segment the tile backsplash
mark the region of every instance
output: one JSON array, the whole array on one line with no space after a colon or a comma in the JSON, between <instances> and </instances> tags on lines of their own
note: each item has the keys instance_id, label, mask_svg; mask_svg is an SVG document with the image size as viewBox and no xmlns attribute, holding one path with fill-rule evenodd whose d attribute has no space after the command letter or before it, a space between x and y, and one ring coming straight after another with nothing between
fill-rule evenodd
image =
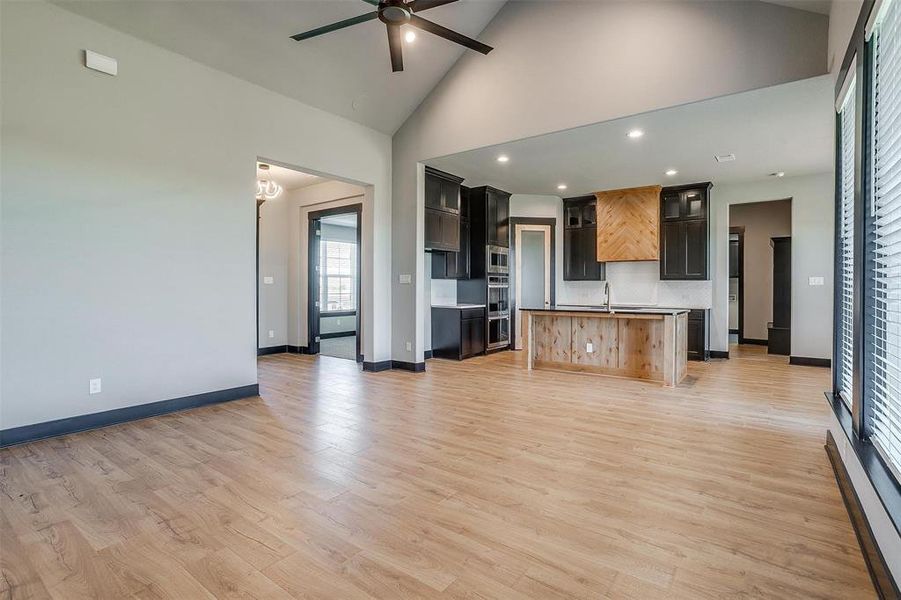
<instances>
[{"instance_id":1,"label":"tile backsplash","mask_svg":"<svg viewBox=\"0 0 901 600\"><path fill-rule=\"evenodd\" d=\"M712 307L712 281L660 281L659 276L659 263L655 261L639 261L637 262L611 262L606 265L607 280L610 284L612 291L612 303L617 304L655 305L668 307L705 309ZM584 282L559 280L557 290L557 304L599 305L604 303L604 281Z\"/></svg>"}]
</instances>

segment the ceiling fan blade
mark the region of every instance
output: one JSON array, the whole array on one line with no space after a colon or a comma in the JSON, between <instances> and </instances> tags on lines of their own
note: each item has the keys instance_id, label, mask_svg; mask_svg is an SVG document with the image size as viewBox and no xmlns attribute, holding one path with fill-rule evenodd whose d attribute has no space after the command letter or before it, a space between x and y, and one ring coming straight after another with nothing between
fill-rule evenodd
<instances>
[{"instance_id":1,"label":"ceiling fan blade","mask_svg":"<svg viewBox=\"0 0 901 600\"><path fill-rule=\"evenodd\" d=\"M372 20L378 18L378 11L373 12L347 19L308 31L291 36L295 41L299 41L307 39L344 28L357 24Z\"/></svg>"},{"instance_id":2,"label":"ceiling fan blade","mask_svg":"<svg viewBox=\"0 0 901 600\"><path fill-rule=\"evenodd\" d=\"M414 14L410 19L409 24L425 31L444 38L471 49L487 55L493 48L473 39L418 16Z\"/></svg>"},{"instance_id":3,"label":"ceiling fan blade","mask_svg":"<svg viewBox=\"0 0 901 600\"><path fill-rule=\"evenodd\" d=\"M403 60L402 49L401 30L400 26L387 24L387 28L389 47L393 72L403 71Z\"/></svg>"},{"instance_id":4,"label":"ceiling fan blade","mask_svg":"<svg viewBox=\"0 0 901 600\"><path fill-rule=\"evenodd\" d=\"M426 10L450 3L456 2L459 0L414 0L407 5L414 12L418 12Z\"/></svg>"}]
</instances>

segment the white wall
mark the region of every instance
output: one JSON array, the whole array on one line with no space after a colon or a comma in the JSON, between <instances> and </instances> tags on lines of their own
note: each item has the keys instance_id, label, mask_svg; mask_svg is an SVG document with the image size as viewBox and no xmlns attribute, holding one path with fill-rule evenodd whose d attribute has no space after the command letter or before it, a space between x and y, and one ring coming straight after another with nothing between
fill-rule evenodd
<instances>
[{"instance_id":1,"label":"white wall","mask_svg":"<svg viewBox=\"0 0 901 600\"><path fill-rule=\"evenodd\" d=\"M496 48L489 56L466 53L393 138L392 271L393 359L422 361L427 302L424 287L426 262L423 247L422 160L548 132L824 74L825 68L827 17L756 1L714 2L673 0L658 2L572 2L564 12L554 3L508 2L479 37ZM398 283L400 274L412 274L414 286ZM407 339L414 343L413 352L404 350ZM695 32L699 35L681 35L677 32Z\"/></svg>"},{"instance_id":2,"label":"white wall","mask_svg":"<svg viewBox=\"0 0 901 600\"><path fill-rule=\"evenodd\" d=\"M0 194L2 205L2 288L0 422L6 428L256 383L255 334L255 165L258 157L370 184L371 207L367 224L375 234L366 254L376 269L371 282L374 332L368 344L373 360L388 360L391 144L387 136L216 71L73 14L58 6L37 2L0 2L0 63L2 119ZM119 59L118 78L84 69L80 53L86 47ZM103 393L88 396L88 379L103 377Z\"/></svg>"},{"instance_id":3,"label":"white wall","mask_svg":"<svg viewBox=\"0 0 901 600\"><path fill-rule=\"evenodd\" d=\"M864 0L832 0L829 17L827 67L830 73L837 77Z\"/></svg>"},{"instance_id":4,"label":"white wall","mask_svg":"<svg viewBox=\"0 0 901 600\"><path fill-rule=\"evenodd\" d=\"M287 212L288 206L287 194L283 193L275 199L264 202L260 207L259 234L259 335L258 344L260 348L286 345L288 341L288 257L289 253ZM273 332L274 338L268 338L269 330ZM271 278L272 284L265 283L266 278Z\"/></svg>"},{"instance_id":5,"label":"white wall","mask_svg":"<svg viewBox=\"0 0 901 600\"><path fill-rule=\"evenodd\" d=\"M792 246L792 331L791 352L793 356L817 358L832 358L833 240L834 214L834 179L832 173L811 176L774 178L752 183L714 185L711 194L710 212L711 240L711 274L713 278L713 309L711 315L710 349L724 351L728 349L728 249L729 205L792 198L791 224ZM825 286L808 286L808 277L824 277ZM746 261L754 259L746 256Z\"/></svg>"}]
</instances>

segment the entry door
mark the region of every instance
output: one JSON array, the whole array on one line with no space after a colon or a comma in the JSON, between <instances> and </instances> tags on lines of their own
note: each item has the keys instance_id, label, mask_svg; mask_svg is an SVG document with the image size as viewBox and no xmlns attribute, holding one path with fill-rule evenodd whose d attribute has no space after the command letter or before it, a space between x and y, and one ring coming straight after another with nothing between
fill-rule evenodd
<instances>
[{"instance_id":1,"label":"entry door","mask_svg":"<svg viewBox=\"0 0 901 600\"><path fill-rule=\"evenodd\" d=\"M550 305L551 293L551 230L549 225L537 225L517 224L515 230L515 288L516 320L514 349L522 349L522 308L538 308Z\"/></svg>"},{"instance_id":2,"label":"entry door","mask_svg":"<svg viewBox=\"0 0 901 600\"><path fill-rule=\"evenodd\" d=\"M308 298L308 309L309 337L307 345L308 354L318 354L320 350L320 336L321 270L321 221L317 217L309 221L308 278L309 293Z\"/></svg>"}]
</instances>

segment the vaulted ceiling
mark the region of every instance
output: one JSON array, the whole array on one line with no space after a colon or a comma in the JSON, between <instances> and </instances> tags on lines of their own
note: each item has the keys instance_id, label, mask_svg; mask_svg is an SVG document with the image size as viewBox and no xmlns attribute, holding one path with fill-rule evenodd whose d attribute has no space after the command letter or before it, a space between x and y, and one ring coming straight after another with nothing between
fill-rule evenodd
<instances>
[{"instance_id":1,"label":"vaulted ceiling","mask_svg":"<svg viewBox=\"0 0 901 600\"><path fill-rule=\"evenodd\" d=\"M221 2L186 0L132 0L128 1L60 0L61 7L250 82L389 134L400 126L465 51L459 46L421 31L414 42L405 44L405 72L391 72L385 27L378 19L302 42L292 41L290 35L372 11L374 7L361 0L236 0ZM422 16L475 38L502 7L504 0L464 0L430 10Z\"/></svg>"}]
</instances>

